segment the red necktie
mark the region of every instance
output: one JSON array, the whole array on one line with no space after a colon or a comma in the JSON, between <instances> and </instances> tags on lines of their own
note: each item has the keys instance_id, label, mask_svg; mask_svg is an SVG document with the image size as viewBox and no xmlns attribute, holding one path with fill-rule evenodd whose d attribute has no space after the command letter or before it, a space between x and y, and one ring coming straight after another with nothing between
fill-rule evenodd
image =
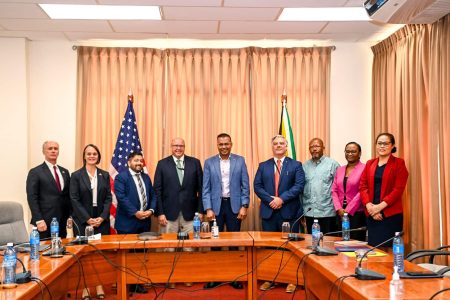
<instances>
[{"instance_id":1,"label":"red necktie","mask_svg":"<svg viewBox=\"0 0 450 300\"><path fill-rule=\"evenodd\" d=\"M277 161L277 165L276 170L274 175L275 189L275 196L278 197L278 187L280 178L281 168L281 161L279 158Z\"/></svg>"},{"instance_id":2,"label":"red necktie","mask_svg":"<svg viewBox=\"0 0 450 300\"><path fill-rule=\"evenodd\" d=\"M57 172L56 168L58 167L54 166L53 165L55 180L56 180L56 184L59 192L61 192L61 186L60 179Z\"/></svg>"}]
</instances>

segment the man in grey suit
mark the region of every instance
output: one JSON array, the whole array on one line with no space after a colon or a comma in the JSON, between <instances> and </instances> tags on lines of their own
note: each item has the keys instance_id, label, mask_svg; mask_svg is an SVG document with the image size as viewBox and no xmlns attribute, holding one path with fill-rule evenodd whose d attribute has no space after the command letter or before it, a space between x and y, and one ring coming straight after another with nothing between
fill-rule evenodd
<instances>
[{"instance_id":1,"label":"man in grey suit","mask_svg":"<svg viewBox=\"0 0 450 300\"><path fill-rule=\"evenodd\" d=\"M45 160L42 164L37 166L29 171L26 183L27 200L32 214L32 218L30 223L37 226L41 238L45 238L50 237L50 224L53 217L57 217L59 224L59 236L65 238L66 236L66 222L71 213L71 205L69 195L70 175L67 169L57 165L57 159L59 155L59 143L52 141L47 141L43 143L42 149Z\"/></svg>"},{"instance_id":2,"label":"man in grey suit","mask_svg":"<svg viewBox=\"0 0 450 300\"><path fill-rule=\"evenodd\" d=\"M226 226L227 232L240 231L241 221L246 218L249 205L249 177L244 157L231 153L232 143L230 135L226 133L222 133L217 136L217 145L219 154L209 158L205 161L203 180L203 190L202 194L203 206L206 212L207 220L216 219L219 231L223 232ZM240 282L233 282L232 286L238 289L243 287ZM204 287L209 288L216 287L218 283L210 282Z\"/></svg>"}]
</instances>

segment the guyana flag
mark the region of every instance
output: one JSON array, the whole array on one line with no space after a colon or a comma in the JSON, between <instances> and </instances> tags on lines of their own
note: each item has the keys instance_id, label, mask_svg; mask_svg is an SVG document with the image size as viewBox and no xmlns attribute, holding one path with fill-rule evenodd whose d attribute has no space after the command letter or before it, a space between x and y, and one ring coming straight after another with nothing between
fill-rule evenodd
<instances>
[{"instance_id":1,"label":"guyana flag","mask_svg":"<svg viewBox=\"0 0 450 300\"><path fill-rule=\"evenodd\" d=\"M279 129L279 134L286 138L286 139L288 143L288 147L286 155L294 160L296 160L296 154L293 134L290 120L286 105L287 99L287 97L285 93L283 93L282 100L282 104L281 119Z\"/></svg>"}]
</instances>

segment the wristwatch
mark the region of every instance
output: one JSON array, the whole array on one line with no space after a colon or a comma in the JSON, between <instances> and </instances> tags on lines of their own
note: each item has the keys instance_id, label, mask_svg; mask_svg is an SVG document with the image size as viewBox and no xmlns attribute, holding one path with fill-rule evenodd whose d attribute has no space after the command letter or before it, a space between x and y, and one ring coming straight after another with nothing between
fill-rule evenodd
<instances>
[{"instance_id":1,"label":"wristwatch","mask_svg":"<svg viewBox=\"0 0 450 300\"><path fill-rule=\"evenodd\" d=\"M246 208L250 207L249 206L248 204L242 204L241 207Z\"/></svg>"}]
</instances>

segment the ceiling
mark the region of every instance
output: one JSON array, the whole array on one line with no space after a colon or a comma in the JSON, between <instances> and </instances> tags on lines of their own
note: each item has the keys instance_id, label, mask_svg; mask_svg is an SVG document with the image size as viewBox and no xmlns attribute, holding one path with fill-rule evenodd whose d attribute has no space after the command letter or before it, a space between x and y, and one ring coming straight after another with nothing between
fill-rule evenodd
<instances>
[{"instance_id":1,"label":"ceiling","mask_svg":"<svg viewBox=\"0 0 450 300\"><path fill-rule=\"evenodd\" d=\"M138 40L161 39L240 40L285 40L283 39L328 41L335 42L376 42L386 37L399 28L398 25L389 25L374 21L342 22L277 22L276 20L284 7L324 7L361 6L365 0L40 0L0 0L0 37L17 37L26 38L33 41L48 40L63 40L75 42L94 40ZM156 5L160 6L163 18L161 21L95 20L51 20L38 5L38 3L46 3L126 5Z\"/></svg>"}]
</instances>

